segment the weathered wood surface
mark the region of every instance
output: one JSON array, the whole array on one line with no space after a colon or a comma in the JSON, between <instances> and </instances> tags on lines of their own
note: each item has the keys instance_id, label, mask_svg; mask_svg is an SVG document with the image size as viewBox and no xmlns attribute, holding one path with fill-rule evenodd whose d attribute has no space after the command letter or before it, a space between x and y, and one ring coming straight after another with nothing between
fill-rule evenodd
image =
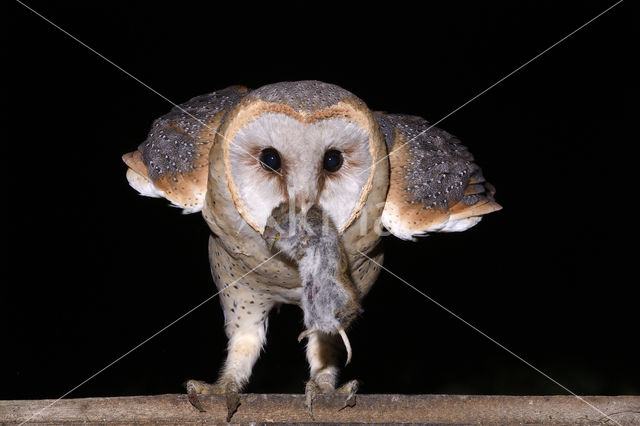
<instances>
[{"instance_id":1,"label":"weathered wood surface","mask_svg":"<svg viewBox=\"0 0 640 426\"><path fill-rule=\"evenodd\" d=\"M447 395L358 395L356 407L341 409L344 399L336 396L319 396L314 405L314 419L310 417L304 403L304 396L292 394L242 394L240 407L233 417L232 423L269 422L286 422L303 423L314 422L351 423L357 422L430 423L449 424L453 423L548 424L575 424L640 425L640 396L584 396L584 400L609 416L608 418L586 403L573 396L469 396ZM121 424L142 423L182 424L193 423L225 423L227 410L224 396L215 395L199 396L206 412L199 412L188 401L186 395L165 394L167 395L123 397L50 400L32 400L0 401L0 423L60 423L64 422Z\"/></svg>"}]
</instances>

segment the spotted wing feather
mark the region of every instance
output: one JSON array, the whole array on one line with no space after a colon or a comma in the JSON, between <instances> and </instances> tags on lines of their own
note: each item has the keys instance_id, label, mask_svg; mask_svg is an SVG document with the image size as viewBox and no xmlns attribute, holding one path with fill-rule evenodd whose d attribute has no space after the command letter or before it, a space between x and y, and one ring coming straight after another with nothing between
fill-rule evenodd
<instances>
[{"instance_id":1,"label":"spotted wing feather","mask_svg":"<svg viewBox=\"0 0 640 426\"><path fill-rule=\"evenodd\" d=\"M389 190L382 216L382 223L391 233L402 239L412 240L419 236L434 232L457 232L466 230L479 222L482 215L501 209L500 205L495 202L493 197L494 189L484 178L479 167L475 164L472 154L455 137L443 130L432 126L423 118L407 115L375 113L386 141L391 169Z\"/></svg>"},{"instance_id":2,"label":"spotted wing feather","mask_svg":"<svg viewBox=\"0 0 640 426\"><path fill-rule=\"evenodd\" d=\"M167 114L155 120L146 140L134 151L123 155L123 161L128 165L127 178L131 186L143 195L153 197L164 197L174 205L183 209L183 213L192 213L202 209L206 190L208 174L208 155L224 115L241 99L246 95L248 90L241 86L234 86L194 98L174 108Z\"/></svg>"}]
</instances>

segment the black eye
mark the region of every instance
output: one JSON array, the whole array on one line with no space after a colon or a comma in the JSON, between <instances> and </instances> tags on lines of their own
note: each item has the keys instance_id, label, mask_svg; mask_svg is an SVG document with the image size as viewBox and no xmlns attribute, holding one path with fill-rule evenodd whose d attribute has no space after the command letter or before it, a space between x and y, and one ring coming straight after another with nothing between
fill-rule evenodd
<instances>
[{"instance_id":1,"label":"black eye","mask_svg":"<svg viewBox=\"0 0 640 426\"><path fill-rule=\"evenodd\" d=\"M266 148L261 151L259 158L260 163L263 168L268 171L276 172L280 169L281 165L281 160L279 154L277 150L273 148Z\"/></svg>"},{"instance_id":2,"label":"black eye","mask_svg":"<svg viewBox=\"0 0 640 426\"><path fill-rule=\"evenodd\" d=\"M330 172L335 172L340 169L343 163L343 156L341 152L337 150L332 150L327 151L324 156L323 165L324 169Z\"/></svg>"}]
</instances>

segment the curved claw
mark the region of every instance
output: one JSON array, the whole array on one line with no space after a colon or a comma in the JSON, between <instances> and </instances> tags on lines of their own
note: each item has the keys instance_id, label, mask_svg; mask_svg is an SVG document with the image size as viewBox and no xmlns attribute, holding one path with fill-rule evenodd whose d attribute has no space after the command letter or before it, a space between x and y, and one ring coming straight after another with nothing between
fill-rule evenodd
<instances>
[{"instance_id":1,"label":"curved claw","mask_svg":"<svg viewBox=\"0 0 640 426\"><path fill-rule=\"evenodd\" d=\"M344 405L339 411L345 408L350 407L354 407L356 404L356 394L359 389L359 383L356 379L346 383L338 389L338 393L347 395Z\"/></svg>"},{"instance_id":2,"label":"curved claw","mask_svg":"<svg viewBox=\"0 0 640 426\"><path fill-rule=\"evenodd\" d=\"M187 396L188 400L191 404L194 407L200 412L206 412L206 411L203 407L196 393L188 391Z\"/></svg>"},{"instance_id":3,"label":"curved claw","mask_svg":"<svg viewBox=\"0 0 640 426\"><path fill-rule=\"evenodd\" d=\"M230 422L232 417L235 413L240 405L239 388L234 382L211 384L196 380L189 380L183 385L186 387L188 400L198 411L203 412L207 411L203 407L198 395L199 394L224 394L226 398L227 412L227 422Z\"/></svg>"},{"instance_id":4,"label":"curved claw","mask_svg":"<svg viewBox=\"0 0 640 426\"><path fill-rule=\"evenodd\" d=\"M230 422L233 415L237 410L240 405L240 400L238 392L230 392L226 394L227 413L227 417L226 422Z\"/></svg>"},{"instance_id":5,"label":"curved claw","mask_svg":"<svg viewBox=\"0 0 640 426\"><path fill-rule=\"evenodd\" d=\"M305 384L305 404L309 412L311 419L315 421L313 414L313 403L317 396L323 393L337 395L347 395L343 406L337 411L340 411L348 407L354 407L356 404L356 394L359 389L359 380L352 380L344 384L337 389L325 389L324 392L318 382L317 379L311 379Z\"/></svg>"},{"instance_id":6,"label":"curved claw","mask_svg":"<svg viewBox=\"0 0 640 426\"><path fill-rule=\"evenodd\" d=\"M320 388L314 380L309 380L305 386L305 404L308 410L310 416L312 420L315 420L313 414L312 405L313 407L313 402L318 394L320 393Z\"/></svg>"},{"instance_id":7,"label":"curved claw","mask_svg":"<svg viewBox=\"0 0 640 426\"><path fill-rule=\"evenodd\" d=\"M198 393L202 393L204 383L194 380L189 380L183 384L187 390L187 394L188 400L191 404L194 407L200 412L206 412L201 403L197 395Z\"/></svg>"}]
</instances>

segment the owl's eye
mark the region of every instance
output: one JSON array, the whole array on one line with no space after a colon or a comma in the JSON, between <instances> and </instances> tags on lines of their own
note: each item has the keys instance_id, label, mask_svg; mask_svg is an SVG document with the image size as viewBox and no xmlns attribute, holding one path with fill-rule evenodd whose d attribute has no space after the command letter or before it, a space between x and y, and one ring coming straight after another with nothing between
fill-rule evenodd
<instances>
[{"instance_id":1,"label":"owl's eye","mask_svg":"<svg viewBox=\"0 0 640 426\"><path fill-rule=\"evenodd\" d=\"M335 172L340 169L343 163L343 156L340 151L331 149L326 152L324 156L323 165L324 169L330 172Z\"/></svg>"},{"instance_id":2,"label":"owl's eye","mask_svg":"<svg viewBox=\"0 0 640 426\"><path fill-rule=\"evenodd\" d=\"M277 150L273 148L266 148L261 151L259 158L260 164L266 171L276 172L280 169L281 165L281 161L280 156Z\"/></svg>"}]
</instances>

